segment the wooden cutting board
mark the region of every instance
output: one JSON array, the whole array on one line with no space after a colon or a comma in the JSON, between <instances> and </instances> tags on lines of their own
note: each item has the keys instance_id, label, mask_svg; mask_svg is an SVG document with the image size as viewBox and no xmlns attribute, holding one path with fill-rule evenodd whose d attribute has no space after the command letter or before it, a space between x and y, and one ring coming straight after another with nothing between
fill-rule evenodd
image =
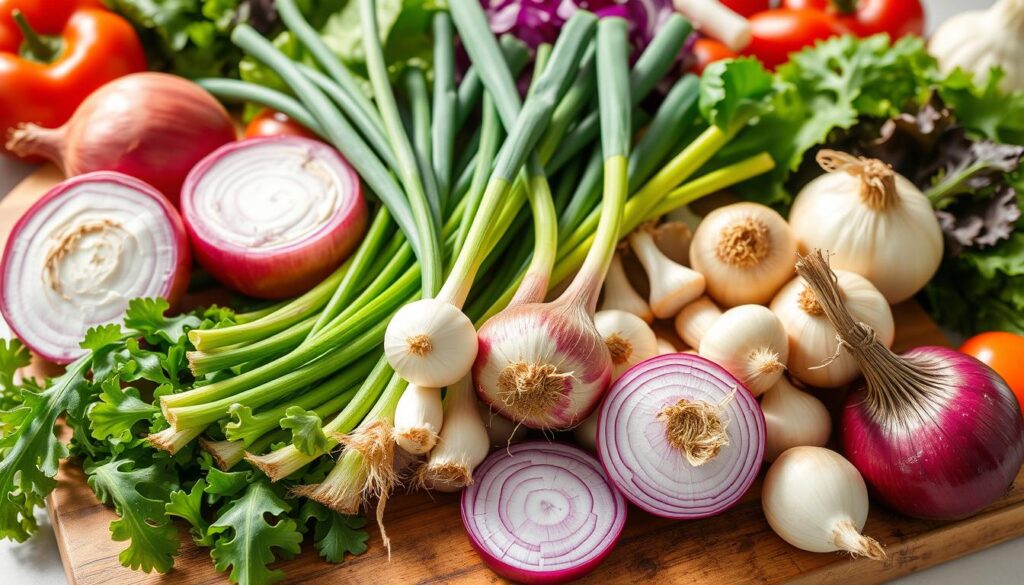
<instances>
[{"instance_id":1,"label":"wooden cutting board","mask_svg":"<svg viewBox=\"0 0 1024 585\"><path fill-rule=\"evenodd\" d=\"M676 583L729 584L824 583L877 584L984 548L1024 534L1024 472L1007 495L974 518L949 524L902 518L875 505L864 530L885 545L890 560L883 562L852 558L843 554L817 554L798 550L778 538L768 527L759 504L760 481L734 508L715 518L685 522L664 521L632 508L623 537L613 554L584 583L632 583L643 580ZM393 497L384 518L394 547L390 561L376 531L372 529L369 552L337 566L322 562L307 542L298 558L276 564L286 572L286 583L340 582L401 584L412 583L501 583L473 552L461 526L457 497L445 494L412 494ZM70 461L61 465L57 486L47 503L69 581L76 585L113 584L204 584L228 582L224 575L215 572L207 550L193 546L184 529L180 532L184 543L173 571L166 575L149 575L122 568L116 559L124 544L111 541L108 526L115 514L96 501L79 466ZM28 178L0 203L0 247L17 217L59 178L55 171L44 169ZM917 305L908 302L895 308L898 350L925 344L947 344L947 340ZM835 405L842 397L835 392L821 397Z\"/></svg>"}]
</instances>

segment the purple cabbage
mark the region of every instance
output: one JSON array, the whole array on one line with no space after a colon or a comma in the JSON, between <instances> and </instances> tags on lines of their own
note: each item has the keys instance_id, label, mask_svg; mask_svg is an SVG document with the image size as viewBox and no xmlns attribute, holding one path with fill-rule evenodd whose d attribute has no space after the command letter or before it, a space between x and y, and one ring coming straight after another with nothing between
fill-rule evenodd
<instances>
[{"instance_id":1,"label":"purple cabbage","mask_svg":"<svg viewBox=\"0 0 1024 585\"><path fill-rule=\"evenodd\" d=\"M641 51L673 12L672 0L481 0L489 19L492 31L496 34L511 33L534 48L542 43L554 43L563 25L576 10L583 9L593 12L600 17L615 16L623 17L629 22L632 44Z\"/></svg>"}]
</instances>

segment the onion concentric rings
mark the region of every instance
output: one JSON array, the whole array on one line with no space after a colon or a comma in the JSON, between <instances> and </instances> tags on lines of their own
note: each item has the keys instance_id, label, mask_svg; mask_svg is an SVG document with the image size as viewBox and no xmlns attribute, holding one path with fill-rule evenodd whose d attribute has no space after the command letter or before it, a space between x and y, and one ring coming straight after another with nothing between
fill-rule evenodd
<instances>
[{"instance_id":1,"label":"onion concentric rings","mask_svg":"<svg viewBox=\"0 0 1024 585\"><path fill-rule=\"evenodd\" d=\"M626 501L607 481L597 461L590 455L577 448L562 444L539 441L530 441L496 451L476 469L476 482L464 490L461 502L462 519L473 547L496 573L512 580L528 583L560 583L580 577L595 568L612 550L625 524Z\"/></svg>"},{"instance_id":2,"label":"onion concentric rings","mask_svg":"<svg viewBox=\"0 0 1024 585\"><path fill-rule=\"evenodd\" d=\"M78 346L90 327L120 321L131 299L139 297L164 297L174 304L187 288L191 258L183 224L179 214L155 188L139 180L120 173L99 170L64 181L35 203L13 228L0 265L0 311L15 335L36 353L55 363L69 363L86 352Z\"/></svg>"},{"instance_id":3,"label":"onion concentric rings","mask_svg":"<svg viewBox=\"0 0 1024 585\"><path fill-rule=\"evenodd\" d=\"M651 514L674 519L695 519L715 515L734 505L749 488L757 476L764 455L765 423L757 402L739 381L723 369L706 359L687 354L670 354L648 359L625 373L609 391L599 412L597 436L598 455L610 479L629 501ZM670 444L665 424L657 416L665 408L682 400L720 406L728 442L714 457L698 467L690 464L681 452Z\"/></svg>"},{"instance_id":4,"label":"onion concentric rings","mask_svg":"<svg viewBox=\"0 0 1024 585\"><path fill-rule=\"evenodd\" d=\"M357 245L365 231L367 211L358 175L336 150L321 142L293 135L250 139L225 145L202 160L189 174L182 191L181 208L199 262L224 284L250 296L273 299L290 297L304 292L329 275Z\"/></svg>"}]
</instances>

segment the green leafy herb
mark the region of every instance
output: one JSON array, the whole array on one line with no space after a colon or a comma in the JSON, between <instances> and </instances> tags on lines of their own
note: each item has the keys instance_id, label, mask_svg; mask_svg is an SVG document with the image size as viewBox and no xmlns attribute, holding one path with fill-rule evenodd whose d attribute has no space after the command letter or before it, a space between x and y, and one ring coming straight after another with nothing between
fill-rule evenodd
<instances>
[{"instance_id":1,"label":"green leafy herb","mask_svg":"<svg viewBox=\"0 0 1024 585\"><path fill-rule=\"evenodd\" d=\"M147 572L156 571L165 573L170 570L179 547L177 531L165 513L165 503L171 491L177 487L172 474L162 467L155 465L139 468L130 460L114 460L87 470L89 484L102 502L113 505L120 518L112 522L110 528L114 541L129 541L130 545L118 555L122 565Z\"/></svg>"},{"instance_id":2,"label":"green leafy herb","mask_svg":"<svg viewBox=\"0 0 1024 585\"><path fill-rule=\"evenodd\" d=\"M346 554L357 555L361 554L367 550L368 533L362 528L367 524L365 518L358 516L350 516L337 513L312 500L307 500L303 505L300 511L300 519L303 525L307 524L311 519L315 520L314 537L314 544L322 558L330 562L337 563L343 562Z\"/></svg>"},{"instance_id":3,"label":"green leafy herb","mask_svg":"<svg viewBox=\"0 0 1024 585\"><path fill-rule=\"evenodd\" d=\"M298 554L302 537L295 521L285 515L291 507L274 493L273 489L267 481L261 480L249 484L242 496L229 502L209 528L209 533L215 535L216 543L211 553L218 571L230 570L230 580L243 585L255 585L278 582L284 578L283 572L266 568L275 560L275 554L284 556Z\"/></svg>"},{"instance_id":4,"label":"green leafy herb","mask_svg":"<svg viewBox=\"0 0 1024 585\"><path fill-rule=\"evenodd\" d=\"M329 441L322 428L321 419L316 413L304 410L301 406L292 406L287 409L284 417L280 422L281 428L292 431L292 444L304 454L311 455L323 453L329 447Z\"/></svg>"},{"instance_id":5,"label":"green leafy herb","mask_svg":"<svg viewBox=\"0 0 1024 585\"><path fill-rule=\"evenodd\" d=\"M195 543L199 546L210 547L214 544L213 537L208 533L209 523L203 518L202 505L207 486L205 479L198 479L189 492L178 490L170 493L164 510L167 515L184 519L191 526L190 532Z\"/></svg>"},{"instance_id":6,"label":"green leafy herb","mask_svg":"<svg viewBox=\"0 0 1024 585\"><path fill-rule=\"evenodd\" d=\"M93 403L88 410L88 417L91 422L92 437L101 440L110 438L122 442L131 441L133 427L139 422L150 418L159 412L159 408L140 399L137 389L130 387L122 388L120 380L111 378L101 382L102 391L99 396L99 402Z\"/></svg>"}]
</instances>

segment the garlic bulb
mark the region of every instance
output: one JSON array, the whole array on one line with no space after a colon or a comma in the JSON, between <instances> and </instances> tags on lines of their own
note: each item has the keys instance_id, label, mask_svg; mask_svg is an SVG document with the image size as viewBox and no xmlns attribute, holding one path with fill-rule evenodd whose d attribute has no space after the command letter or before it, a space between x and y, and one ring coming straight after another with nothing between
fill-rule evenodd
<instances>
[{"instance_id":1,"label":"garlic bulb","mask_svg":"<svg viewBox=\"0 0 1024 585\"><path fill-rule=\"evenodd\" d=\"M788 356L788 342L784 328L778 318L768 308L758 305L743 305L726 311L714 323L702 338L699 348L699 355L716 363L738 378L754 396L759 396L776 383L782 376Z\"/></svg>"},{"instance_id":2,"label":"garlic bulb","mask_svg":"<svg viewBox=\"0 0 1024 585\"><path fill-rule=\"evenodd\" d=\"M488 433L476 405L475 393L468 376L457 383L448 387L443 406L444 425L441 429L437 444L433 449L425 466L421 468L418 478L421 485L433 490L447 492L455 492L472 483L472 472L486 457L489 451Z\"/></svg>"},{"instance_id":3,"label":"garlic bulb","mask_svg":"<svg viewBox=\"0 0 1024 585\"><path fill-rule=\"evenodd\" d=\"M860 533L866 521L869 503L865 482L855 467L841 456L833 451L819 447L804 446L790 449L783 453L770 468L764 480L761 497L763 510L772 529L783 539L797 548L813 552L845 551L877 560L886 559L885 551L877 541Z\"/></svg>"},{"instance_id":4,"label":"garlic bulb","mask_svg":"<svg viewBox=\"0 0 1024 585\"><path fill-rule=\"evenodd\" d=\"M600 310L619 310L631 313L639 317L648 324L654 321L654 315L648 303L632 286L625 271L620 254L616 254L613 259L603 285L603 296Z\"/></svg>"},{"instance_id":5,"label":"garlic bulb","mask_svg":"<svg viewBox=\"0 0 1024 585\"><path fill-rule=\"evenodd\" d=\"M671 260L657 247L649 227L642 227L629 235L629 243L646 271L650 285L649 303L655 316L663 319L672 317L678 313L681 308L703 294L705 287L705 276Z\"/></svg>"},{"instance_id":6,"label":"garlic bulb","mask_svg":"<svg viewBox=\"0 0 1024 585\"><path fill-rule=\"evenodd\" d=\"M697 228L690 249L691 266L706 277L708 294L720 305L727 308L745 304L763 304L768 302L780 287L792 278L796 255L796 243L787 223L777 212L763 205L752 203L737 203L717 209L708 215Z\"/></svg>"},{"instance_id":7,"label":"garlic bulb","mask_svg":"<svg viewBox=\"0 0 1024 585\"><path fill-rule=\"evenodd\" d=\"M678 353L678 349L674 345L672 342L662 337L657 337L657 349L658 355L665 355L669 354Z\"/></svg>"},{"instance_id":8,"label":"garlic bulb","mask_svg":"<svg viewBox=\"0 0 1024 585\"><path fill-rule=\"evenodd\" d=\"M675 329L682 340L691 347L698 348L703 335L723 313L708 296L702 296L682 309L674 320Z\"/></svg>"},{"instance_id":9,"label":"garlic bulb","mask_svg":"<svg viewBox=\"0 0 1024 585\"><path fill-rule=\"evenodd\" d=\"M442 427L443 411L440 389L408 384L397 404L394 417L394 427L393 431L396 443L409 454L418 455L430 452L437 440L438 434Z\"/></svg>"},{"instance_id":10,"label":"garlic bulb","mask_svg":"<svg viewBox=\"0 0 1024 585\"><path fill-rule=\"evenodd\" d=\"M610 310L596 312L594 319L595 326L603 338L612 358L613 368L611 382L614 383L623 373L634 365L659 354L657 339L652 329L640 318L624 311Z\"/></svg>"},{"instance_id":11,"label":"garlic bulb","mask_svg":"<svg viewBox=\"0 0 1024 585\"><path fill-rule=\"evenodd\" d=\"M689 248L694 234L685 223L677 221L670 221L658 225L653 232L654 239L657 246L669 259L678 264L689 267Z\"/></svg>"},{"instance_id":12,"label":"garlic bulb","mask_svg":"<svg viewBox=\"0 0 1024 585\"><path fill-rule=\"evenodd\" d=\"M943 238L941 229L928 198L909 181L880 161L861 158L830 150L821 150L817 157L819 164L828 172L809 183L796 198L790 214L790 225L803 253L819 249L831 254L831 267L851 271L865 277L876 286L891 305L910 298L928 282L939 267L943 252Z\"/></svg>"},{"instance_id":13,"label":"garlic bulb","mask_svg":"<svg viewBox=\"0 0 1024 585\"><path fill-rule=\"evenodd\" d=\"M789 356L787 368L792 376L811 386L826 388L840 387L850 383L859 377L860 369L857 362L845 347L840 347L836 332L825 315L814 294L800 278L796 278L780 290L769 306L783 324L789 339ZM890 348L893 342L895 331L891 308L883 295L865 278L852 272L836 270L837 284L844 299L844 304L856 321L866 324L873 330L877 338Z\"/></svg>"},{"instance_id":14,"label":"garlic bulb","mask_svg":"<svg viewBox=\"0 0 1024 585\"><path fill-rule=\"evenodd\" d=\"M762 396L761 405L766 425L766 440L765 457L766 461L773 461L786 450L799 446L824 446L828 440L831 430L831 418L823 403L815 397L797 388L784 376Z\"/></svg>"},{"instance_id":15,"label":"garlic bulb","mask_svg":"<svg viewBox=\"0 0 1024 585\"><path fill-rule=\"evenodd\" d=\"M987 79L993 67L1001 67L1005 74L999 85L1006 92L1024 90L1024 0L1000 0L986 10L970 11L958 14L945 21L934 33L928 42L928 50L938 61L943 72L949 73L958 67L973 73L980 83Z\"/></svg>"}]
</instances>

